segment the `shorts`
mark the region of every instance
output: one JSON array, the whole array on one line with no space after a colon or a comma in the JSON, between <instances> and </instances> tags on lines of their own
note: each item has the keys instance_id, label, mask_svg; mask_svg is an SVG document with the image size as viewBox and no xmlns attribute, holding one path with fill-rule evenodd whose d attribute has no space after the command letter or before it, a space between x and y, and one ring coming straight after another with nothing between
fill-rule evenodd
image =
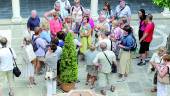
<instances>
[{"instance_id":1,"label":"shorts","mask_svg":"<svg viewBox=\"0 0 170 96\"><path fill-rule=\"evenodd\" d=\"M43 62L44 60L45 62L45 57L43 56L37 56L37 58L38 60Z\"/></svg>"},{"instance_id":2,"label":"shorts","mask_svg":"<svg viewBox=\"0 0 170 96\"><path fill-rule=\"evenodd\" d=\"M146 41L140 43L140 47L139 54L142 54L146 52L147 51L149 51L150 42L144 42Z\"/></svg>"}]
</instances>

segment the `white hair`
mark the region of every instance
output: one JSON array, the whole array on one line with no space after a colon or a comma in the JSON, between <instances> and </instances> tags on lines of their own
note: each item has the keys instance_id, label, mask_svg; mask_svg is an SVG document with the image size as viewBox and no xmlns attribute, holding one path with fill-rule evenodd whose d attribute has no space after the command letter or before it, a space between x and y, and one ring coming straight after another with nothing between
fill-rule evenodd
<instances>
[{"instance_id":1,"label":"white hair","mask_svg":"<svg viewBox=\"0 0 170 96\"><path fill-rule=\"evenodd\" d=\"M37 11L36 10L32 10L31 13L37 13Z\"/></svg>"}]
</instances>

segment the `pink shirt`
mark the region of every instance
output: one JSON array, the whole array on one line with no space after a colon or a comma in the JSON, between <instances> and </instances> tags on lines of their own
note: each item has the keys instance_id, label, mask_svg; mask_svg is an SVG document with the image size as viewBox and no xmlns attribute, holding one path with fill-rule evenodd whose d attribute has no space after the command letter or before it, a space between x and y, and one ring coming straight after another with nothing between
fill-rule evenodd
<instances>
[{"instance_id":1,"label":"pink shirt","mask_svg":"<svg viewBox=\"0 0 170 96\"><path fill-rule=\"evenodd\" d=\"M52 35L56 35L59 31L62 31L62 22L57 19L58 20L51 19L50 22L50 31Z\"/></svg>"},{"instance_id":2,"label":"pink shirt","mask_svg":"<svg viewBox=\"0 0 170 96\"><path fill-rule=\"evenodd\" d=\"M121 38L123 32L121 28L120 27L116 27L114 30L114 34L117 41L118 40Z\"/></svg>"}]
</instances>

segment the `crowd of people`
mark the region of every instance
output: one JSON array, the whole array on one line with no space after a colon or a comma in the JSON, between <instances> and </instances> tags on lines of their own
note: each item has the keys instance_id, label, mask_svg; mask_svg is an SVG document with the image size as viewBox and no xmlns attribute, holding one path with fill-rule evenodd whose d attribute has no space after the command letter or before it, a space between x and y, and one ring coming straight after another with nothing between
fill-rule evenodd
<instances>
[{"instance_id":1,"label":"crowd of people","mask_svg":"<svg viewBox=\"0 0 170 96\"><path fill-rule=\"evenodd\" d=\"M99 13L99 17L96 21L92 19L90 10L85 8L80 4L80 0L74 0L74 5L71 6L69 0L57 0L54 4L54 9L44 13L44 17L45 19L41 21L35 9L31 11L31 15L27 22L28 36L25 36L22 43L23 54L23 60L26 66L23 68L22 73L28 78L29 82L28 87L31 88L38 83L35 79L35 74L43 74L43 67L46 66L54 71L55 75L51 82L52 89L47 91L47 96L51 96L56 93L57 78L60 74L59 69L60 62L60 57L62 54L62 48L64 45L65 38L69 32L73 34L78 56L81 56L81 60L85 60L87 75L86 82L85 84L90 86L91 90L96 87L96 82L101 82L97 85L102 89L100 91L102 95L106 95L108 87L113 93L116 87L111 84L111 77L112 73L119 73L118 77L121 79L117 82L122 82L126 80L131 70L132 62L132 52L136 51L137 47L137 41L134 35L134 32L130 22L131 22L131 11L128 5L125 0L119 0L119 5L116 6L115 10L111 10L111 5L106 1L103 8ZM148 54L151 41L152 43L155 26L154 22L152 21L153 17L152 14L146 14L144 9L140 9L138 12L139 20L139 47L140 45L139 54L140 54L139 59L140 62L136 65L142 66L147 64L145 63L148 62ZM157 77L163 78L168 74L170 66L170 55L166 53L166 48L162 47L158 49L158 52L154 53L150 61L148 71L155 71L154 84L158 84L150 91L157 92L157 96L167 96L167 84L161 83ZM13 55L11 53L7 45L7 38L3 37L0 40L0 45L2 46L0 50L0 76L6 76L8 80L9 86L9 96L14 96L12 75L13 65L13 57L16 59L16 55L13 49L12 51ZM47 85L47 88L51 85Z\"/></svg>"}]
</instances>

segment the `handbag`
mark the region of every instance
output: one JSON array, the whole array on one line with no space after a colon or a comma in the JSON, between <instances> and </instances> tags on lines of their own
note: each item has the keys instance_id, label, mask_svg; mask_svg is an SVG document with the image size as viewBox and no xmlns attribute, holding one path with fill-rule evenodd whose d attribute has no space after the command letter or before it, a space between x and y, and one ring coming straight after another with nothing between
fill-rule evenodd
<instances>
[{"instance_id":1,"label":"handbag","mask_svg":"<svg viewBox=\"0 0 170 96\"><path fill-rule=\"evenodd\" d=\"M159 73L157 76L158 81L163 84L168 84L166 85L170 84L170 78L169 67L167 65L168 69L168 73L163 77L160 77Z\"/></svg>"},{"instance_id":2,"label":"handbag","mask_svg":"<svg viewBox=\"0 0 170 96\"><path fill-rule=\"evenodd\" d=\"M16 77L19 77L21 74L21 72L17 65L12 51L10 47L9 49L12 55L14 63L13 66L14 64L13 73Z\"/></svg>"},{"instance_id":3,"label":"handbag","mask_svg":"<svg viewBox=\"0 0 170 96\"><path fill-rule=\"evenodd\" d=\"M51 69L53 68L47 67L47 70L45 74L45 80L52 80L56 77L55 76L54 74L55 74L53 70Z\"/></svg>"},{"instance_id":4,"label":"handbag","mask_svg":"<svg viewBox=\"0 0 170 96\"><path fill-rule=\"evenodd\" d=\"M117 71L117 67L115 63L112 64L105 53L103 52L109 63L111 67L111 71L112 73L116 73Z\"/></svg>"}]
</instances>

